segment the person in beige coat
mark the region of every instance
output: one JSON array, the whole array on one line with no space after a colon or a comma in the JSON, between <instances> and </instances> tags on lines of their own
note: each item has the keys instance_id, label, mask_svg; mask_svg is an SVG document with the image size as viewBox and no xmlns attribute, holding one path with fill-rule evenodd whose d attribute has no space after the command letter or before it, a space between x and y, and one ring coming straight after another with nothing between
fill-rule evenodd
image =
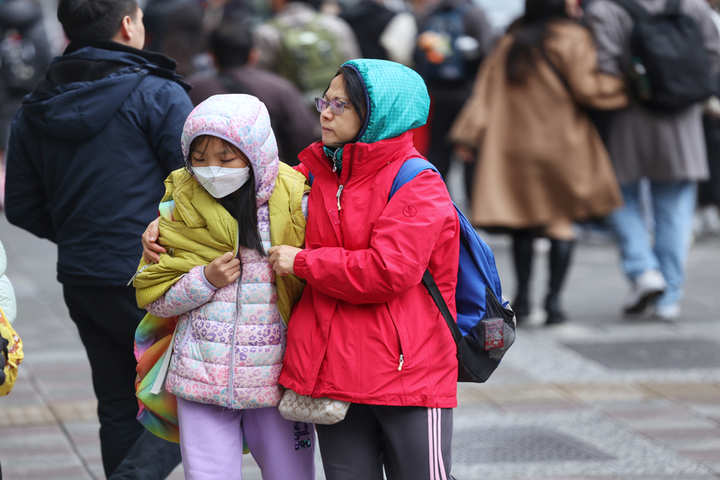
<instances>
[{"instance_id":1,"label":"person in beige coat","mask_svg":"<svg viewBox=\"0 0 720 480\"><path fill-rule=\"evenodd\" d=\"M608 154L597 131L583 107L614 109L625 107L628 101L623 81L619 78L598 72L596 54L590 32L576 21L577 5L574 0L526 0L526 13L508 31L481 67L472 95L451 128L449 140L456 145L456 153L468 161L477 160L471 218L474 225L485 228L500 228L512 234L517 287L513 308L521 321L530 314L529 286L534 238L541 235L551 239L549 288L545 304L548 324L562 323L567 318L560 306L559 295L569 265L574 243L573 222L607 215L623 203Z\"/></svg>"}]
</instances>

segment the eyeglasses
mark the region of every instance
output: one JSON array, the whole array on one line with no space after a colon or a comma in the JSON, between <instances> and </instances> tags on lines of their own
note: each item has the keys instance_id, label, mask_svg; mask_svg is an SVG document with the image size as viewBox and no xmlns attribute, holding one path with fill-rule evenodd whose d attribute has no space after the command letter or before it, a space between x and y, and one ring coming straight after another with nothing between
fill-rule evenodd
<instances>
[{"instance_id":1,"label":"eyeglasses","mask_svg":"<svg viewBox=\"0 0 720 480\"><path fill-rule=\"evenodd\" d=\"M349 103L340 101L336 99L334 100L328 101L323 98L315 98L315 105L318 112L322 113L329 105L332 113L336 115L340 115L343 114L346 105L352 105Z\"/></svg>"}]
</instances>

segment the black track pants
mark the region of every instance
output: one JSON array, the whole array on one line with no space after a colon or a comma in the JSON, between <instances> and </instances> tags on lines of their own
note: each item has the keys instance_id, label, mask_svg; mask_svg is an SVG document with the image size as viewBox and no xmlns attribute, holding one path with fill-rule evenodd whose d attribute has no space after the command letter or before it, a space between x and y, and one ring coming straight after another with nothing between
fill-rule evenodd
<instances>
[{"instance_id":1,"label":"black track pants","mask_svg":"<svg viewBox=\"0 0 720 480\"><path fill-rule=\"evenodd\" d=\"M383 480L383 465L387 480L450 480L453 419L453 409L352 404L344 420L334 425L316 425L324 470L327 480Z\"/></svg>"}]
</instances>

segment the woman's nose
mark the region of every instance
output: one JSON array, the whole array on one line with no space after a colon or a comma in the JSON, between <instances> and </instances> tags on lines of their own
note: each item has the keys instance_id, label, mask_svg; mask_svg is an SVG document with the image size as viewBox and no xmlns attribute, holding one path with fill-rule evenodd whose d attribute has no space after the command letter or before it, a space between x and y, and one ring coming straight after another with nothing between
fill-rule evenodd
<instances>
[{"instance_id":1,"label":"woman's nose","mask_svg":"<svg viewBox=\"0 0 720 480\"><path fill-rule=\"evenodd\" d=\"M325 109L323 109L320 113L320 117L323 117L327 119L332 119L333 115L329 104L328 104Z\"/></svg>"}]
</instances>

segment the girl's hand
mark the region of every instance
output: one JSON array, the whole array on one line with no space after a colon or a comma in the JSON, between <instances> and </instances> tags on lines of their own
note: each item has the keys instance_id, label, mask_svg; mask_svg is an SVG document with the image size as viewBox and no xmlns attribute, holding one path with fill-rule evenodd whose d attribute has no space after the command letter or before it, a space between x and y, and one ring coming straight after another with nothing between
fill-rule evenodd
<instances>
[{"instance_id":1,"label":"girl's hand","mask_svg":"<svg viewBox=\"0 0 720 480\"><path fill-rule=\"evenodd\" d=\"M221 288L235 281L241 275L240 264L240 260L234 257L233 252L228 252L213 260L210 264L205 267L204 272L207 281L216 288Z\"/></svg>"},{"instance_id":2,"label":"girl's hand","mask_svg":"<svg viewBox=\"0 0 720 480\"><path fill-rule=\"evenodd\" d=\"M293 268L295 257L301 250L300 248L284 245L271 247L268 251L269 255L270 255L269 260L273 267L273 269L277 275L286 276L286 275L295 274Z\"/></svg>"},{"instance_id":3,"label":"girl's hand","mask_svg":"<svg viewBox=\"0 0 720 480\"><path fill-rule=\"evenodd\" d=\"M156 242L159 232L159 224L160 216L151 222L141 237L143 248L142 257L149 263L156 263L160 261L160 257L159 253L166 253L166 249L158 244Z\"/></svg>"}]
</instances>

